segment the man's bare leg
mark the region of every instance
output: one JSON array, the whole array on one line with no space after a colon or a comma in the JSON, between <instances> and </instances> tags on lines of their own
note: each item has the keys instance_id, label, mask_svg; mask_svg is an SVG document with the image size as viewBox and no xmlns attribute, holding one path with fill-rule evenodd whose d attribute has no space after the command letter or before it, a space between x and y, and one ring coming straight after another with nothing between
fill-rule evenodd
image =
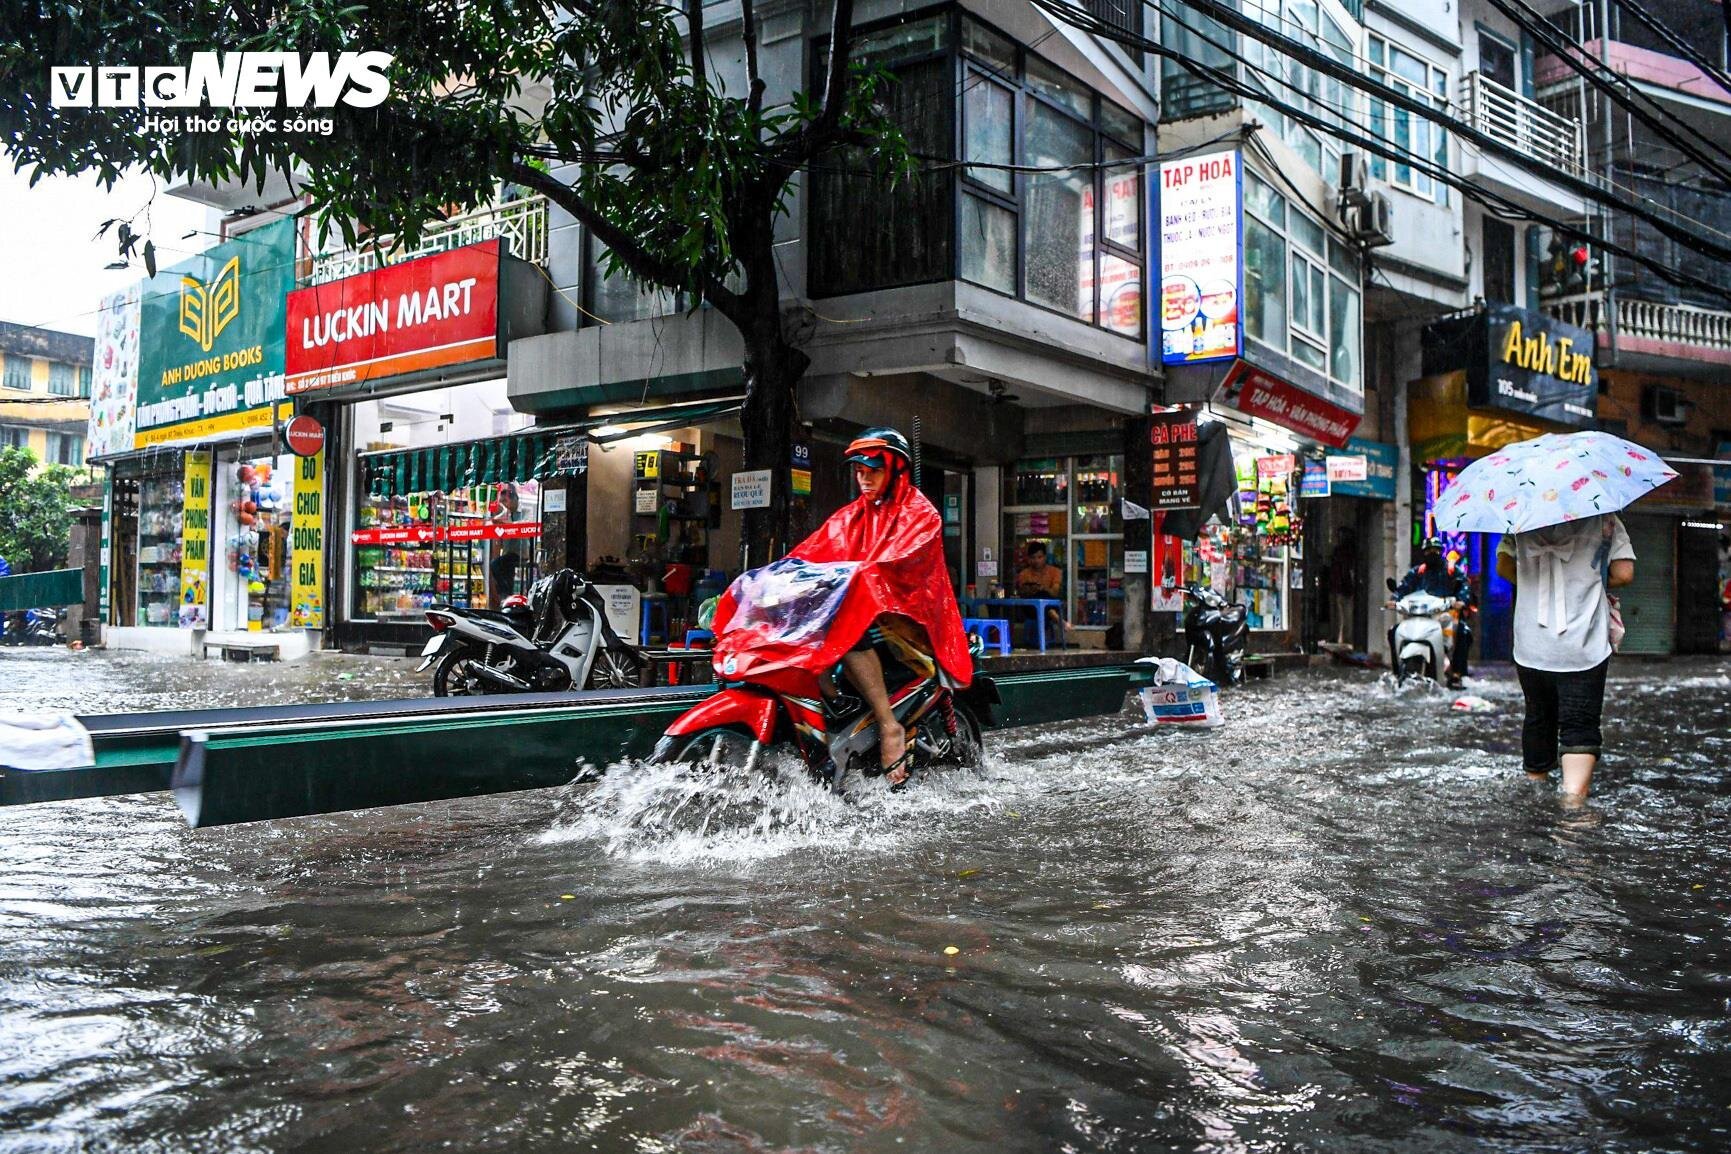
<instances>
[{"instance_id":1,"label":"man's bare leg","mask_svg":"<svg viewBox=\"0 0 1731 1154\"><path fill-rule=\"evenodd\" d=\"M900 760L906 749L905 729L895 717L891 708L880 658L873 649L850 651L843 656L842 663L853 685L866 701L876 721L880 736L880 763L886 767ZM904 764L888 776L892 784L899 784L908 777L908 770Z\"/></svg>"}]
</instances>

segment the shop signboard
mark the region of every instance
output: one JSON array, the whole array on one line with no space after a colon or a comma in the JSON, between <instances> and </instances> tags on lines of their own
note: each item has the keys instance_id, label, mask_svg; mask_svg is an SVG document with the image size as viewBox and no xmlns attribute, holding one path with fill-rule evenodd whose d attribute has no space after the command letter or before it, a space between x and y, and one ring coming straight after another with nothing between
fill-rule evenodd
<instances>
[{"instance_id":1,"label":"shop signboard","mask_svg":"<svg viewBox=\"0 0 1731 1154\"><path fill-rule=\"evenodd\" d=\"M1161 352L1164 365L1228 360L1238 356L1241 349L1240 301L1242 297L1241 156L1235 149L1164 162L1160 165Z\"/></svg>"},{"instance_id":2,"label":"shop signboard","mask_svg":"<svg viewBox=\"0 0 1731 1154\"><path fill-rule=\"evenodd\" d=\"M581 433L559 438L554 445L555 465L552 476L577 476L587 472L589 443L587 437Z\"/></svg>"},{"instance_id":3,"label":"shop signboard","mask_svg":"<svg viewBox=\"0 0 1731 1154\"><path fill-rule=\"evenodd\" d=\"M322 453L325 441L325 428L316 418L303 414L292 418L284 427L284 436L287 446L294 455L305 458L317 456Z\"/></svg>"},{"instance_id":4,"label":"shop signboard","mask_svg":"<svg viewBox=\"0 0 1731 1154\"><path fill-rule=\"evenodd\" d=\"M190 451L185 454L184 465L179 609L177 620L181 628L205 629L209 624L207 609L208 601L212 455L203 451Z\"/></svg>"},{"instance_id":5,"label":"shop signboard","mask_svg":"<svg viewBox=\"0 0 1731 1154\"><path fill-rule=\"evenodd\" d=\"M1245 414L1266 420L1335 448L1345 447L1361 416L1333 403L1314 396L1246 361L1240 359L1228 372L1223 385L1226 401Z\"/></svg>"},{"instance_id":6,"label":"shop signboard","mask_svg":"<svg viewBox=\"0 0 1731 1154\"><path fill-rule=\"evenodd\" d=\"M1348 452L1340 455L1329 455L1323 464L1329 481L1364 481L1368 474L1368 462L1365 456Z\"/></svg>"},{"instance_id":7,"label":"shop signboard","mask_svg":"<svg viewBox=\"0 0 1731 1154\"><path fill-rule=\"evenodd\" d=\"M325 284L296 290L287 296L287 392L293 394L347 387L366 382L460 364L504 358L500 297L503 242L492 240L418 258Z\"/></svg>"},{"instance_id":8,"label":"shop signboard","mask_svg":"<svg viewBox=\"0 0 1731 1154\"><path fill-rule=\"evenodd\" d=\"M770 490L772 470L741 471L732 475L731 488L731 509L736 510L770 507Z\"/></svg>"},{"instance_id":9,"label":"shop signboard","mask_svg":"<svg viewBox=\"0 0 1731 1154\"><path fill-rule=\"evenodd\" d=\"M90 411L86 436L86 458L93 460L130 452L134 448L140 327L141 285L134 285L105 299L98 315L91 379Z\"/></svg>"},{"instance_id":10,"label":"shop signboard","mask_svg":"<svg viewBox=\"0 0 1731 1154\"><path fill-rule=\"evenodd\" d=\"M1300 498L1323 498L1331 495L1331 479L1327 462L1319 460L1306 460L1301 481Z\"/></svg>"},{"instance_id":11,"label":"shop signboard","mask_svg":"<svg viewBox=\"0 0 1731 1154\"><path fill-rule=\"evenodd\" d=\"M1357 497L1389 501L1396 497L1396 474L1399 462L1399 448L1393 444L1354 437L1337 453L1331 450L1327 457L1330 474L1332 495ZM1361 476L1349 477L1337 474L1344 466L1335 466L1337 461L1363 460L1363 470Z\"/></svg>"},{"instance_id":12,"label":"shop signboard","mask_svg":"<svg viewBox=\"0 0 1731 1154\"><path fill-rule=\"evenodd\" d=\"M274 404L284 396L285 300L293 287L294 221L283 218L233 238L152 277L140 289L139 322L133 449L271 429ZM103 404L113 410L116 430L123 421L120 399L111 394Z\"/></svg>"},{"instance_id":13,"label":"shop signboard","mask_svg":"<svg viewBox=\"0 0 1731 1154\"><path fill-rule=\"evenodd\" d=\"M1475 314L1434 323L1425 329L1423 359L1425 376L1465 369L1468 407L1514 413L1574 427L1591 427L1596 420L1598 377L1594 363L1595 337L1590 331L1511 304L1494 303Z\"/></svg>"},{"instance_id":14,"label":"shop signboard","mask_svg":"<svg viewBox=\"0 0 1731 1154\"><path fill-rule=\"evenodd\" d=\"M324 431L319 429L319 451L309 456L297 455L294 464L294 534L289 543L289 624L300 629L323 629L325 624L325 472Z\"/></svg>"},{"instance_id":15,"label":"shop signboard","mask_svg":"<svg viewBox=\"0 0 1731 1154\"><path fill-rule=\"evenodd\" d=\"M1199 430L1195 413L1190 411L1155 413L1150 418L1150 435L1152 458L1152 509L1159 510L1197 508L1200 504L1200 484L1198 462Z\"/></svg>"},{"instance_id":16,"label":"shop signboard","mask_svg":"<svg viewBox=\"0 0 1731 1154\"><path fill-rule=\"evenodd\" d=\"M790 487L791 495L797 497L809 497L811 493L810 445L796 443L792 448L791 458Z\"/></svg>"}]
</instances>

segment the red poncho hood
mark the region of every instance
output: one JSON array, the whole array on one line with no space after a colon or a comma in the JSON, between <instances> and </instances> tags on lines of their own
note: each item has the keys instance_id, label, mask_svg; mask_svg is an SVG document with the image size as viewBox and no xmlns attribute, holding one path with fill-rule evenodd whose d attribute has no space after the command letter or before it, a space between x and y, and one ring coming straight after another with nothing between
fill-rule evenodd
<instances>
[{"instance_id":1,"label":"red poncho hood","mask_svg":"<svg viewBox=\"0 0 1731 1154\"><path fill-rule=\"evenodd\" d=\"M882 615L895 614L909 618L924 629L939 667L960 687L971 683L974 667L943 555L942 519L932 503L903 476L895 478L893 495L880 502L860 496L834 514L786 558L738 578L720 600L714 618L714 664L724 675L791 665L818 675L831 669Z\"/></svg>"}]
</instances>

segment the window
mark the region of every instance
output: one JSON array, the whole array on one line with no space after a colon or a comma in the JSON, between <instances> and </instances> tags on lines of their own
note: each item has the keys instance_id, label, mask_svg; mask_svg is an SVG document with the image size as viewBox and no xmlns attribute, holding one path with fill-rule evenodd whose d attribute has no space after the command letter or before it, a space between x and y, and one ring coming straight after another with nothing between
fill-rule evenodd
<instances>
[{"instance_id":1,"label":"window","mask_svg":"<svg viewBox=\"0 0 1731 1154\"><path fill-rule=\"evenodd\" d=\"M1502 39L1481 29L1478 34L1479 66L1478 70L1483 77L1514 93L1519 93L1518 66L1518 53L1513 45Z\"/></svg>"},{"instance_id":2,"label":"window","mask_svg":"<svg viewBox=\"0 0 1731 1154\"><path fill-rule=\"evenodd\" d=\"M607 275L607 247L590 236L587 241L590 258L586 268L589 302L586 309L595 317L610 323L621 323L668 315L678 311L679 301L677 295L662 289L648 289L622 271Z\"/></svg>"},{"instance_id":3,"label":"window","mask_svg":"<svg viewBox=\"0 0 1731 1154\"><path fill-rule=\"evenodd\" d=\"M814 164L810 176L810 292L815 297L828 297L942 280L954 275L950 244L954 176L928 159L955 155L954 122L958 102L948 16L935 16L864 35L856 46L855 57L891 74L880 95L916 159L916 172L904 178L876 170L860 149L841 148ZM813 87L820 85L825 44L818 45ZM999 164L990 154L973 158Z\"/></svg>"},{"instance_id":4,"label":"window","mask_svg":"<svg viewBox=\"0 0 1731 1154\"><path fill-rule=\"evenodd\" d=\"M49 362L49 392L57 396L78 396L78 373L75 366L62 362Z\"/></svg>"},{"instance_id":5,"label":"window","mask_svg":"<svg viewBox=\"0 0 1731 1154\"><path fill-rule=\"evenodd\" d=\"M1433 108L1444 109L1448 103L1448 76L1444 70L1375 34L1368 36L1369 71L1373 79ZM1369 126L1373 134L1403 150L1430 161L1446 170L1448 163L1447 137L1440 126L1409 111L1374 98L1369 101ZM1447 187L1411 166L1377 156L1370 160L1372 176L1439 203L1447 203Z\"/></svg>"},{"instance_id":6,"label":"window","mask_svg":"<svg viewBox=\"0 0 1731 1154\"><path fill-rule=\"evenodd\" d=\"M1329 235L1321 224L1248 169L1244 174L1245 250L1244 318L1246 335L1329 378L1353 392L1362 392L1361 341L1362 337L1361 266L1358 256L1347 246Z\"/></svg>"},{"instance_id":7,"label":"window","mask_svg":"<svg viewBox=\"0 0 1731 1154\"><path fill-rule=\"evenodd\" d=\"M91 397L92 371L91 366L81 366L78 371L78 396L86 398Z\"/></svg>"},{"instance_id":8,"label":"window","mask_svg":"<svg viewBox=\"0 0 1731 1154\"><path fill-rule=\"evenodd\" d=\"M84 465L84 448L85 440L82 435L50 432L46 434L46 455L48 463L78 467Z\"/></svg>"},{"instance_id":9,"label":"window","mask_svg":"<svg viewBox=\"0 0 1731 1154\"><path fill-rule=\"evenodd\" d=\"M996 166L1012 162L1038 170L1015 174L998 168L964 167L959 210L959 274L961 278L1135 338L1143 335L1143 126L1139 117L1104 100L1040 58L1024 52L1018 70L1014 45L968 18L963 24L962 141L965 161Z\"/></svg>"},{"instance_id":10,"label":"window","mask_svg":"<svg viewBox=\"0 0 1731 1154\"><path fill-rule=\"evenodd\" d=\"M1482 241L1481 245L1482 285L1481 294L1486 301L1508 303L1515 302L1516 233L1513 225L1486 214L1482 219Z\"/></svg>"},{"instance_id":11,"label":"window","mask_svg":"<svg viewBox=\"0 0 1731 1154\"><path fill-rule=\"evenodd\" d=\"M3 375L0 375L0 385L8 389L28 391L32 388L32 362L30 358L8 353L4 359Z\"/></svg>"},{"instance_id":12,"label":"window","mask_svg":"<svg viewBox=\"0 0 1731 1154\"><path fill-rule=\"evenodd\" d=\"M9 448L28 449L29 432L28 428L16 426L0 426L0 449Z\"/></svg>"}]
</instances>

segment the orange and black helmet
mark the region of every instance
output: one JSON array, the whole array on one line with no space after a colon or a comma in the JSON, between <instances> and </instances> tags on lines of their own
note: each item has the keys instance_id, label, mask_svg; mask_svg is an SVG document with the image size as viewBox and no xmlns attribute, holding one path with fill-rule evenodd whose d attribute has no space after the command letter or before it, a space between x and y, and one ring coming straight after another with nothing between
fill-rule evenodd
<instances>
[{"instance_id":1,"label":"orange and black helmet","mask_svg":"<svg viewBox=\"0 0 1731 1154\"><path fill-rule=\"evenodd\" d=\"M865 430L848 445L845 459L850 463L860 463L872 468L890 468L894 458L899 458L904 467L912 468L912 452L908 441L899 431L888 427L876 427Z\"/></svg>"}]
</instances>

